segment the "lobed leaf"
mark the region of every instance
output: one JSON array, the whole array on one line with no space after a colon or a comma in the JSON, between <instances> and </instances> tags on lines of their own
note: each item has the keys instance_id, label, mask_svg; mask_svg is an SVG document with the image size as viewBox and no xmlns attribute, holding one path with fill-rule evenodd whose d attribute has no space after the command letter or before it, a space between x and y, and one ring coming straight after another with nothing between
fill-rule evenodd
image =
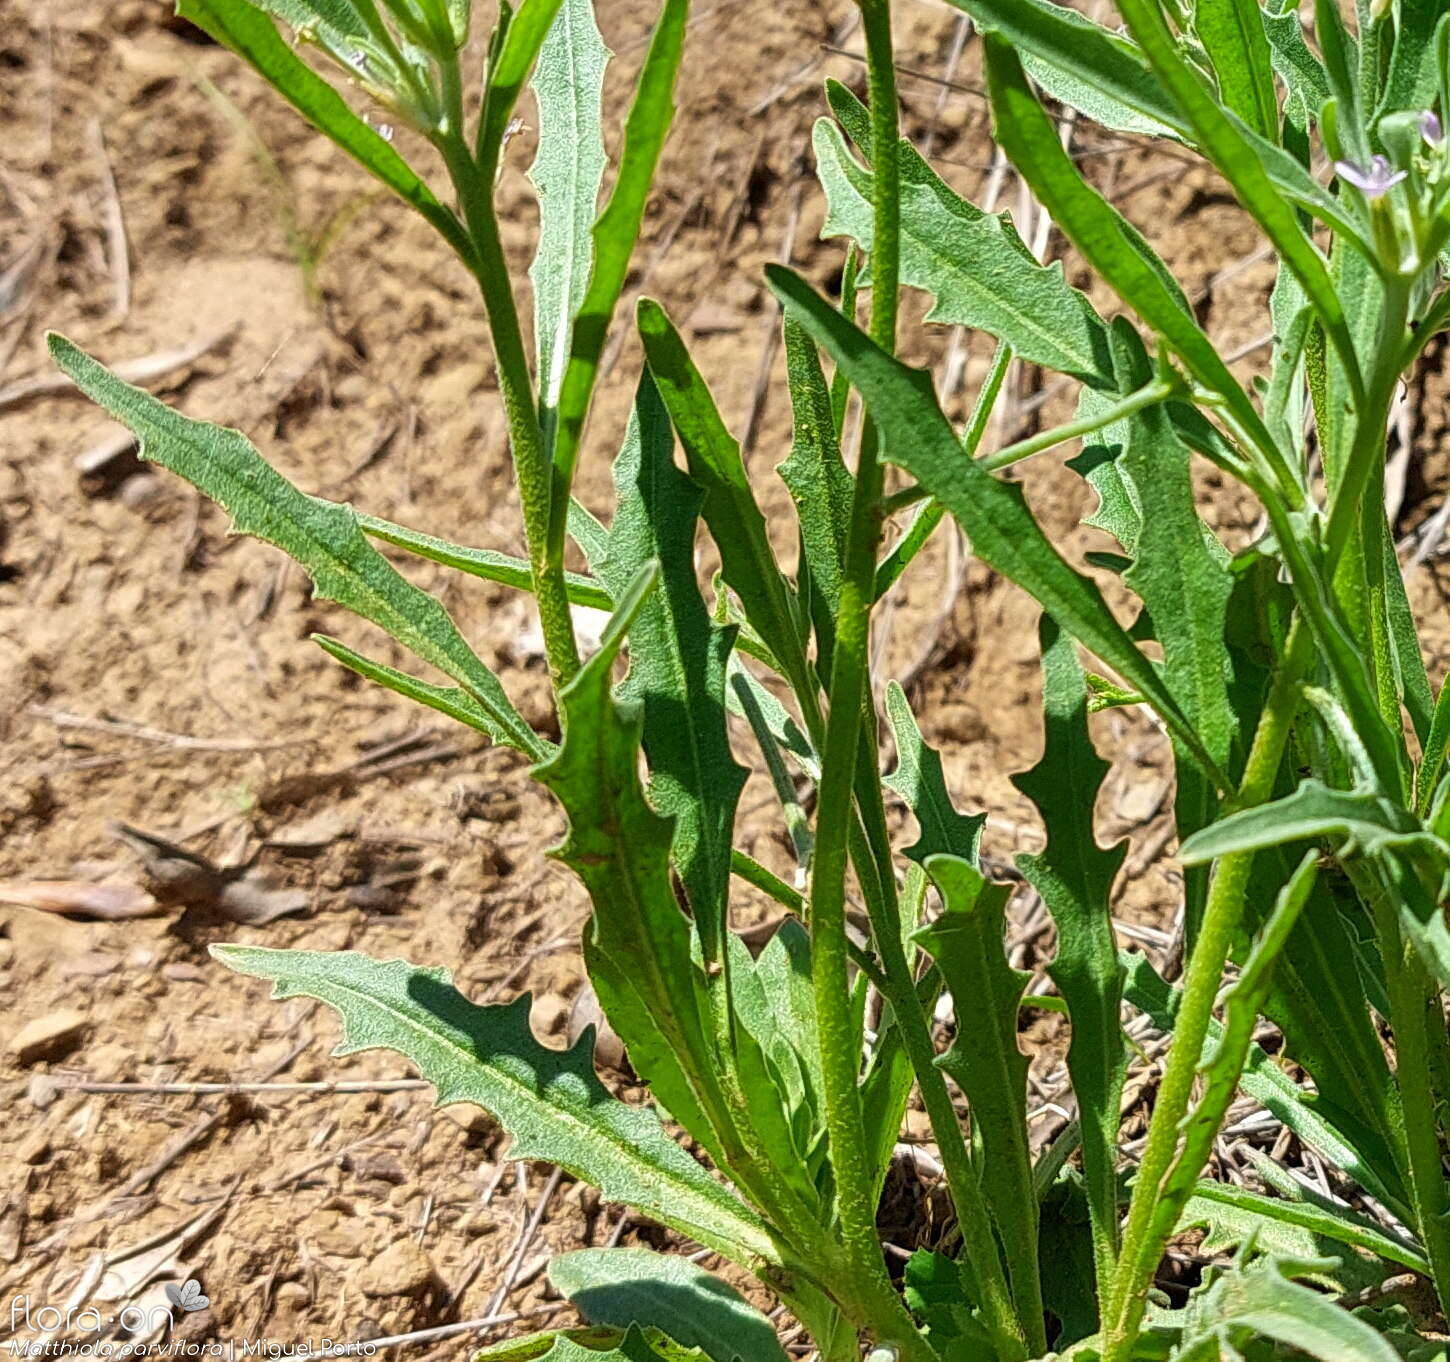
<instances>
[{"instance_id":1,"label":"lobed leaf","mask_svg":"<svg viewBox=\"0 0 1450 1362\"><path fill-rule=\"evenodd\" d=\"M927 1338L939 1355L954 1362L987 1362L998 1355L993 1339L975 1315L963 1281L963 1264L944 1253L918 1249L907 1261L903 1271L903 1293L907 1303L922 1325Z\"/></svg>"},{"instance_id":2,"label":"lobed leaf","mask_svg":"<svg viewBox=\"0 0 1450 1362\"><path fill-rule=\"evenodd\" d=\"M732 834L738 797L749 773L733 759L726 727L725 675L735 631L714 626L699 591L695 571L695 530L703 497L698 487L675 467L671 423L647 371L640 380L623 447L614 467L616 508L600 573L612 594L622 596L637 573L653 561L660 564L660 588L645 601L630 631L630 671L620 690L620 699L641 705L643 744L650 770L650 794L656 810L673 821L672 856L686 889L707 964L723 960Z\"/></svg>"},{"instance_id":3,"label":"lobed leaf","mask_svg":"<svg viewBox=\"0 0 1450 1362\"><path fill-rule=\"evenodd\" d=\"M1275 248L1281 263L1294 274L1348 371L1358 380L1355 350L1342 303L1323 257L1271 174L1262 150L1218 103L1183 56L1155 0L1120 0L1120 11L1150 63L1192 127L1200 147L1231 186L1241 205L1256 221ZM1303 170L1292 157L1276 158L1286 173L1293 175ZM1249 58L1258 69L1260 59Z\"/></svg>"},{"instance_id":4,"label":"lobed leaf","mask_svg":"<svg viewBox=\"0 0 1450 1362\"><path fill-rule=\"evenodd\" d=\"M1322 64L1305 41L1298 0L1266 0L1262 20L1269 45L1271 63L1288 90L1288 103L1297 105L1301 122L1306 127L1310 117L1316 117L1330 95L1328 80Z\"/></svg>"},{"instance_id":5,"label":"lobed leaf","mask_svg":"<svg viewBox=\"0 0 1450 1362\"><path fill-rule=\"evenodd\" d=\"M551 1282L591 1323L626 1328L632 1325L656 1328L682 1347L695 1349L713 1362L785 1362L786 1355L769 1320L721 1279L681 1257L632 1248L582 1249L555 1257L547 1270Z\"/></svg>"},{"instance_id":6,"label":"lobed leaf","mask_svg":"<svg viewBox=\"0 0 1450 1362\"><path fill-rule=\"evenodd\" d=\"M938 854L927 857L925 867L942 897L942 914L913 937L937 962L953 1004L957 1036L938 1062L967 1097L982 1166L991 1170L982 1187L1003 1244L1014 1296L1020 1311L1029 1307L1029 1291L1037 1281L1037 1205L1027 1144L1026 1093L1028 1062L1017 1041L1018 1016L1030 974L1009 967L1004 949L1005 907L1011 887L991 884L967 861L956 855Z\"/></svg>"},{"instance_id":7,"label":"lobed leaf","mask_svg":"<svg viewBox=\"0 0 1450 1362\"><path fill-rule=\"evenodd\" d=\"M991 567L1030 592L1057 621L1152 702L1168 726L1225 789L1228 782L1204 748L1155 669L1118 624L1095 585L1069 567L1043 533L1027 507L1020 487L997 478L963 455L950 426L936 402L928 373L910 368L878 348L852 323L836 314L800 277L780 267L767 267L768 281L789 314L797 317L852 378L883 435L886 458L909 471L964 526L976 554Z\"/></svg>"},{"instance_id":8,"label":"lobed leaf","mask_svg":"<svg viewBox=\"0 0 1450 1362\"><path fill-rule=\"evenodd\" d=\"M953 855L976 867L982 828L986 821L986 814L964 815L957 811L946 788L940 755L924 742L901 685L893 681L887 687L885 699L887 715L897 750L897 769L883 780L883 784L903 799L918 821L919 839L902 853L923 866L929 857L939 854Z\"/></svg>"},{"instance_id":9,"label":"lobed leaf","mask_svg":"<svg viewBox=\"0 0 1450 1362\"><path fill-rule=\"evenodd\" d=\"M638 323L649 368L682 445L690 475L705 493L702 513L720 553L724 580L740 599L749 622L786 669L787 677L798 690L811 684L803 650L795 598L780 571L742 461L739 444L728 431L702 376L694 365L679 334L658 302L644 298L638 307Z\"/></svg>"},{"instance_id":10,"label":"lobed leaf","mask_svg":"<svg viewBox=\"0 0 1450 1362\"><path fill-rule=\"evenodd\" d=\"M351 507L306 495L267 464L241 432L188 418L141 390L123 382L63 337L52 332L47 341L54 361L80 388L138 436L141 458L160 463L193 484L231 514L234 532L251 535L284 550L310 574L316 597L341 604L374 623L421 658L460 683L487 717L491 737L538 759L546 747L513 706L495 675L472 652L441 603L402 577L364 537Z\"/></svg>"},{"instance_id":11,"label":"lobed leaf","mask_svg":"<svg viewBox=\"0 0 1450 1362\"><path fill-rule=\"evenodd\" d=\"M658 578L658 565L648 564L629 583L595 653L559 694L565 738L556 754L535 769L535 776L558 797L568 819L568 836L552 854L575 870L588 890L595 909L586 943L586 962L607 1016L626 1044L636 1069L649 1080L667 1109L722 1163L719 1086L705 1013L704 977L692 957L690 925L675 899L670 870L672 822L649 806L637 774L643 719L641 705L617 702L611 691L611 669Z\"/></svg>"},{"instance_id":12,"label":"lobed leaf","mask_svg":"<svg viewBox=\"0 0 1450 1362\"><path fill-rule=\"evenodd\" d=\"M932 294L936 301L925 320L985 330L1008 344L1021 359L1103 386L1113 378L1106 331L1084 295L1066 283L1060 261L1044 266L1035 260L1020 239L1006 214L988 216L949 189L905 140L898 148L901 178L901 281ZM817 121L814 138L818 175L827 196L827 216L821 235L847 235L869 253L873 238L873 174L852 157L838 128L827 119ZM854 96L832 89L833 103L840 112Z\"/></svg>"},{"instance_id":13,"label":"lobed leaf","mask_svg":"<svg viewBox=\"0 0 1450 1362\"><path fill-rule=\"evenodd\" d=\"M529 1030L530 1000L525 996L505 1005L479 1007L460 995L443 968L415 967L402 960L378 961L356 952L316 952L218 944L211 953L237 972L274 981L274 998L312 997L337 1010L343 1027L337 1056L380 1047L401 1053L436 1087L438 1105L468 1101L491 1113L512 1137L511 1158L552 1162L599 1189L604 1198L630 1206L748 1266L776 1259L771 1239L756 1217L667 1136L653 1109L628 1105L609 1096L592 1068L592 1032L565 1053L544 1048Z\"/></svg>"},{"instance_id":14,"label":"lobed leaf","mask_svg":"<svg viewBox=\"0 0 1450 1362\"><path fill-rule=\"evenodd\" d=\"M1240 426L1255 436L1255 445L1271 446L1272 442L1252 401L1233 377L1194 317L1182 292L1161 261L1136 230L1085 180L1062 146L1055 129L1026 81L1019 58L1001 37L989 34L986 39L987 69L997 140L1056 222L1113 290L1165 339L1200 383L1219 395Z\"/></svg>"},{"instance_id":15,"label":"lobed leaf","mask_svg":"<svg viewBox=\"0 0 1450 1362\"><path fill-rule=\"evenodd\" d=\"M1070 637L1045 615L1040 622L1045 734L1044 756L1034 768L1013 778L1013 785L1034 803L1048 832L1045 850L1015 858L1020 870L1041 896L1057 928L1057 950L1048 971L1067 1005L1071 1028L1067 1062L1081 1127L1084 1181L1096 1249L1095 1257L1100 1283L1110 1274L1117 1253L1119 1107L1127 1059L1120 1018L1124 972L1118 957L1112 921L1111 890L1127 852L1126 840L1107 850L1098 847L1093 828L1093 810L1110 766L1096 754L1088 730L1085 680Z\"/></svg>"}]
</instances>

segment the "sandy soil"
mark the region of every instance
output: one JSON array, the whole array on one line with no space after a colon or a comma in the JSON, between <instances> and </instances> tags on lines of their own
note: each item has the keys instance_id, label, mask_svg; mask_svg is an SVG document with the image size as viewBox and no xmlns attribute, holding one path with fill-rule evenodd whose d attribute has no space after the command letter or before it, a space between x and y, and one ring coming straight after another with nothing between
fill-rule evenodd
<instances>
[{"instance_id":1,"label":"sandy soil","mask_svg":"<svg viewBox=\"0 0 1450 1362\"><path fill-rule=\"evenodd\" d=\"M41 333L54 326L113 363L197 348L152 386L190 414L236 424L303 487L464 542L514 549L517 517L494 378L469 280L424 227L299 122L240 64L169 18L160 0L8 8L0 38L0 817L0 879L98 883L171 895L159 916L114 922L0 906L0 1091L12 1116L0 1132L0 1294L56 1303L100 1277L125 1294L195 1275L213 1304L185 1324L198 1338L361 1339L504 1313L524 1317L478 1339L569 1317L541 1278L549 1253L589 1243L666 1241L568 1181L507 1162L503 1138L481 1114L434 1111L418 1086L350 1093L168 1094L163 1083L406 1079L392 1056L328 1059L337 1028L321 1008L264 1002L264 987L225 972L205 952L217 940L365 950L448 966L477 1000L533 991L537 1029L561 1043L582 977L576 948L587 902L569 873L544 857L562 822L519 761L342 672L307 639L318 628L401 662L368 628L310 600L303 576L262 544L227 538L224 516L177 481L143 468L92 407L62 391L7 400L10 385L47 372ZM658 296L680 322L774 509L790 424L760 267L785 257L828 287L840 268L840 245L817 240L823 211L807 157L824 75L860 83L847 4L722 0L697 7L681 89L681 111L629 290ZM1039 844L1034 812L1006 779L1038 756L1035 610L942 537L887 611L879 639L885 674L905 674L961 804L993 812L986 849L1001 861ZM1252 229L1205 174L1089 129L1076 130L1096 175L1166 251L1226 347L1249 347L1261 335L1270 274ZM944 6L904 0L899 20L908 124L962 190L980 196L992 169L973 46L953 57L956 16ZM1170 793L1161 737L1120 712L1101 718L1101 748L1117 762L1101 808L1104 835L1136 836L1119 912L1150 945L1170 926L1176 879L1160 831ZM528 610L516 594L414 563L531 718L547 722L548 694ZM600 509L640 356L627 335L612 355L585 455L583 495ZM1086 489L1054 460L1026 476L1034 503L1075 550L1092 545ZM649 7L601 0L616 112L641 53ZM534 228L527 135L511 145L501 188L512 252L525 264ZM913 357L954 375L948 399L961 410L987 362L981 337L951 366L952 338L936 328L911 340ZM999 441L1065 417L1070 395L1022 372ZM746 790L742 845L778 869L789 859L761 781ZM1438 506L1444 470L1432 456L1411 469L1406 526ZM1205 484L1214 519L1231 538L1253 525L1254 508ZM1434 455L1447 421L1436 383L1419 392L1423 455ZM1025 906L1015 947L1029 967L1051 952L1043 921ZM178 845L247 886L223 904L199 867L137 832ZM1041 1023L1027 1037L1049 1093L1061 1042ZM1037 218L1008 175L1000 198L1032 237ZM1417 602L1439 612L1433 562L1416 579ZM57 1033L20 1054L14 1038L31 1022ZM75 1081L150 1085L141 1094L83 1091ZM464 1358L470 1343L455 1337L430 1356ZM892 1230L905 1245L927 1231L906 1222Z\"/></svg>"}]
</instances>

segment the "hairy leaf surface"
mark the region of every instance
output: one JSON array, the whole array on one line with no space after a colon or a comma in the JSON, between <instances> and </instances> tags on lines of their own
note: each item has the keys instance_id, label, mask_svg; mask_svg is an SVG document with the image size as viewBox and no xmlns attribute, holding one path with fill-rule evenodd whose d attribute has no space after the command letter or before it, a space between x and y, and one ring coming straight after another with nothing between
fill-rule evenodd
<instances>
[{"instance_id":1,"label":"hairy leaf surface","mask_svg":"<svg viewBox=\"0 0 1450 1362\"><path fill-rule=\"evenodd\" d=\"M644 298L638 308L638 321L648 365L684 450L690 475L705 493L702 513L720 553L724 580L741 600L747 619L786 668L793 685L805 686L807 674L793 596L779 568L741 458L739 443L730 434L703 379L690 358L680 335L658 303Z\"/></svg>"},{"instance_id":2,"label":"hairy leaf surface","mask_svg":"<svg viewBox=\"0 0 1450 1362\"><path fill-rule=\"evenodd\" d=\"M1006 215L985 214L949 189L907 142L899 145L902 205L902 282L932 294L936 301L926 320L984 330L1006 342L1023 360L1100 385L1112 378L1105 328L1082 293L1066 284L1060 261L1041 266L1030 254ZM838 128L827 119L817 121L814 137L817 171L827 195L828 211L822 235L847 235L869 253L873 239L873 174L852 157ZM836 97L838 109L847 96Z\"/></svg>"},{"instance_id":3,"label":"hairy leaf surface","mask_svg":"<svg viewBox=\"0 0 1450 1362\"><path fill-rule=\"evenodd\" d=\"M898 754L897 768L883 783L905 801L918 821L919 839L902 853L922 866L934 854L956 855L975 867L985 814L965 815L958 812L946 787L940 755L924 742L903 689L893 681L886 690L886 710Z\"/></svg>"},{"instance_id":4,"label":"hairy leaf surface","mask_svg":"<svg viewBox=\"0 0 1450 1362\"><path fill-rule=\"evenodd\" d=\"M772 288L790 314L796 316L840 364L863 395L885 441L885 457L911 472L963 525L979 558L1031 593L1058 622L1150 699L1173 731L1211 774L1217 770L1152 664L1139 651L1111 613L1095 585L1069 567L1043 533L1027 507L1020 487L995 477L963 454L952 430L936 402L928 373L910 368L880 350L855 325L835 312L796 274L774 265L766 270Z\"/></svg>"},{"instance_id":5,"label":"hairy leaf surface","mask_svg":"<svg viewBox=\"0 0 1450 1362\"><path fill-rule=\"evenodd\" d=\"M602 100L605 69L611 54L602 41L594 16L592 0L564 0L539 51L532 81L539 117L538 151L529 175L541 205L538 244L530 274L534 296L537 391L547 433L550 429L568 358L571 327L587 290L593 261L592 230L606 161L602 129Z\"/></svg>"},{"instance_id":6,"label":"hairy leaf surface","mask_svg":"<svg viewBox=\"0 0 1450 1362\"><path fill-rule=\"evenodd\" d=\"M769 1320L721 1279L681 1257L633 1247L577 1250L554 1258L549 1267L549 1279L591 1323L621 1327L639 1325L657 1328L683 1347L697 1348L713 1362L785 1362L785 1353Z\"/></svg>"},{"instance_id":7,"label":"hairy leaf surface","mask_svg":"<svg viewBox=\"0 0 1450 1362\"><path fill-rule=\"evenodd\" d=\"M656 563L642 568L625 590L598 649L560 694L565 736L559 751L534 771L537 778L556 795L568 816L568 835L553 854L574 869L588 889L595 909L586 946L589 968L608 1016L628 1048L637 1069L649 1079L667 1108L717 1159L721 1158L718 1081L705 1013L703 974L692 957L690 925L675 899L670 868L673 822L650 807L640 783L638 765L643 723L642 706L617 700L611 690L611 668L659 576Z\"/></svg>"},{"instance_id":8,"label":"hairy leaf surface","mask_svg":"<svg viewBox=\"0 0 1450 1362\"><path fill-rule=\"evenodd\" d=\"M1395 1350L1370 1327L1319 1291L1295 1281L1294 1277L1334 1268L1334 1259L1290 1260L1270 1256L1236 1264L1190 1304L1179 1348L1182 1359L1220 1358L1219 1343L1231 1347L1235 1329L1248 1329L1259 1335L1279 1341L1322 1362L1399 1362Z\"/></svg>"},{"instance_id":9,"label":"hairy leaf surface","mask_svg":"<svg viewBox=\"0 0 1450 1362\"><path fill-rule=\"evenodd\" d=\"M335 1055L382 1047L403 1054L436 1087L438 1104L468 1101L492 1113L512 1136L511 1158L552 1162L600 1189L605 1198L631 1206L741 1262L775 1256L765 1230L750 1211L667 1136L653 1110L621 1103L609 1095L593 1072L591 1034L566 1053L544 1048L529 1028L530 1000L525 996L505 1005L480 1007L458 994L446 969L415 967L402 960L378 961L356 952L311 952L225 945L211 948L218 959L238 972L274 981L274 997L308 996L326 1003L339 1013L344 1033Z\"/></svg>"},{"instance_id":10,"label":"hairy leaf surface","mask_svg":"<svg viewBox=\"0 0 1450 1362\"><path fill-rule=\"evenodd\" d=\"M989 884L969 862L957 856L940 854L928 857L924 865L942 897L943 913L913 937L937 961L953 1003L957 1038L938 1062L967 1096L983 1164L992 1174L983 1180L983 1191L1003 1242L1014 1294L1022 1306L1026 1282L1037 1278L1037 1205L1027 1144L1026 1089L1028 1062L1017 1042L1018 1017L1029 974L1009 967L1004 949L1005 912L1010 886Z\"/></svg>"},{"instance_id":11,"label":"hairy leaf surface","mask_svg":"<svg viewBox=\"0 0 1450 1362\"><path fill-rule=\"evenodd\" d=\"M1127 852L1126 841L1106 850L1099 847L1093 832L1093 810L1110 765L1097 755L1088 732L1085 682L1072 639L1045 615L1040 626L1046 737L1043 758L1034 768L1013 778L1014 785L1036 805L1049 835L1044 852L1018 855L1017 866L1042 896L1058 930L1057 950L1049 972L1067 1005L1072 1028L1067 1060L1082 1133L1084 1178L1101 1280L1116 1258L1118 1210L1118 1136L1120 1097L1126 1073L1126 1051L1121 1026L1123 970L1117 955L1110 904L1111 889Z\"/></svg>"},{"instance_id":12,"label":"hairy leaf surface","mask_svg":"<svg viewBox=\"0 0 1450 1362\"><path fill-rule=\"evenodd\" d=\"M623 447L615 465L616 507L601 575L612 593L620 597L640 570L655 560L661 565L660 588L644 602L630 632L630 671L619 693L624 700L642 705L643 743L649 765L651 801L661 814L674 819L672 854L686 888L707 964L723 959L732 831L739 795L748 774L732 757L726 726L725 675L734 633L713 625L697 584L694 553L696 524L703 497L698 487L676 468L669 417L647 372L638 388Z\"/></svg>"}]
</instances>

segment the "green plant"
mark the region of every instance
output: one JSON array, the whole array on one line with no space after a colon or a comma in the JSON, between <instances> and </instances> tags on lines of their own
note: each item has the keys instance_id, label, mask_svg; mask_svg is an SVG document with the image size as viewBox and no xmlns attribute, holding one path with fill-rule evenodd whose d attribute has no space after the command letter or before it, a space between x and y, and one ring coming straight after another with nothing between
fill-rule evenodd
<instances>
[{"instance_id":1,"label":"green plant","mask_svg":"<svg viewBox=\"0 0 1450 1362\"><path fill-rule=\"evenodd\" d=\"M318 591L380 625L452 683L422 681L319 638L341 663L526 753L570 819L558 856L579 873L595 904L584 956L604 1009L659 1103L708 1157L713 1173L669 1138L656 1111L614 1101L593 1074L589 1039L561 1055L530 1035L526 1001L479 1008L453 990L446 970L337 955L220 946L223 962L337 1009L346 1051L383 1045L407 1055L449 1101L477 1101L514 1135L513 1157L547 1160L757 1274L805 1324L825 1362L856 1358L863 1337L905 1362L1086 1358L1437 1357L1436 1319L1335 1298L1407 1268L1450 1304L1450 1186L1445 1177L1450 860L1450 698L1433 695L1383 509L1384 460L1397 384L1450 314L1442 273L1450 230L1450 153L1434 110L1450 98L1450 23L1433 0L1362 5L1354 32L1321 0L1309 45L1291 0L1118 0L1122 34L1043 0L954 0L979 26L998 145L1125 312L1110 323L998 218L958 198L898 133L888 0L861 0L870 105L834 84L814 144L832 234L853 241L839 309L786 268L768 272L783 313L795 442L780 470L799 514L799 566L782 570L734 442L664 308L645 300L635 318L645 357L607 529L570 499L593 387L671 110L687 6L663 0L604 210L600 95L605 57L588 0L528 0L503 8L490 40L481 111L469 122L459 53L469 30L468 0L180 0L179 11L243 55L302 113L435 225L480 284L511 434L528 557L458 547L302 494L269 468L240 434L184 419L53 336L56 362L167 464L309 570ZM1046 751L1017 784L1042 812L1047 848L1019 861L1058 925L1052 978L1069 1023L1077 1121L1035 1162L1027 1139L1026 1063L1016 1041L1026 982L1002 947L1008 887L989 882L976 855L982 818L958 813L900 689L885 690L896 769L882 780L868 642L873 607L950 513L979 558L1040 602ZM1271 243L1279 264L1268 377L1246 387L1211 343L1168 269L1065 152L1044 95L1111 129L1170 141L1213 167ZM1115 946L1108 900L1125 851L1096 844L1091 811L1107 768L1088 739L1090 709L1146 707L1172 740L1187 942L1179 987ZM503 1345L486 1357L780 1357L765 1321L715 1280L672 1260L628 1251L561 1258L555 1279L596 1321L591 1328ZM371 538L535 595L563 731L557 745L531 729L437 603L397 573ZM1050 540L1002 469L1073 440L1117 553L1092 555L1142 606L1130 631ZM890 1278L874 1224L886 1167L913 1087L929 1115L960 1233ZM539 103L541 224L530 365L491 197L502 139L530 70ZM1231 1098L1242 1089L1367 1197L1358 1210L1310 1191L1262 1159L1263 1194L1202 1179ZM942 414L928 376L893 357L902 284L934 296L933 319L990 332L998 355L963 433ZM802 895L731 845L743 772L727 743L727 710L747 719L782 795L810 889ZM1015 357L1080 385L1078 419L988 454L980 450L1004 373ZM443 201L277 33L277 17L438 151L458 206ZM1127 1064L1125 1002L1173 1035L1142 1157L1124 1173L1117 1123ZM1194 455L1253 492L1269 530L1232 554L1198 517ZM1150 1294L1169 1237L1194 1225L1235 1256L1176 1311ZM790 916L756 959L729 926L732 874L775 896ZM700 595L692 550L700 521L718 549L722 587L713 606ZM579 657L570 603L612 610L598 651ZM920 836L896 858L886 816L887 790L912 808ZM956 1039L939 1055L929 1019L944 990L954 1002ZM865 408L853 469L841 453L849 390ZM871 923L864 949L845 930L850 877ZM816 785L814 822L806 828L785 762ZM1261 1017L1276 1025L1287 1069L1254 1043ZM856 284L869 284L870 325L856 325ZM1338 164L1333 188L1315 176L1321 151ZM588 572L564 570L571 537ZM1079 648L1113 676L1084 675ZM888 549L887 521L910 514Z\"/></svg>"}]
</instances>

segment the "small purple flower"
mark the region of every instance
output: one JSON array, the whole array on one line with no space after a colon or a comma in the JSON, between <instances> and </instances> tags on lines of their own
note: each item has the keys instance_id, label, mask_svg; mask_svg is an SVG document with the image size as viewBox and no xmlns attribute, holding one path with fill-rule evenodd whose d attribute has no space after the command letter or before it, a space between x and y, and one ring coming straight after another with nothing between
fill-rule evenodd
<instances>
[{"instance_id":1,"label":"small purple flower","mask_svg":"<svg viewBox=\"0 0 1450 1362\"><path fill-rule=\"evenodd\" d=\"M1427 110L1421 116L1419 123L1419 131L1425 143L1432 148L1438 148L1442 145L1444 138L1441 122L1437 115L1432 111Z\"/></svg>"},{"instance_id":2,"label":"small purple flower","mask_svg":"<svg viewBox=\"0 0 1450 1362\"><path fill-rule=\"evenodd\" d=\"M1357 188L1369 199L1377 199L1383 196L1388 190L1407 178L1407 172L1403 170L1395 171L1384 155L1374 155L1368 169L1350 161L1335 161L1335 170L1340 177Z\"/></svg>"}]
</instances>

